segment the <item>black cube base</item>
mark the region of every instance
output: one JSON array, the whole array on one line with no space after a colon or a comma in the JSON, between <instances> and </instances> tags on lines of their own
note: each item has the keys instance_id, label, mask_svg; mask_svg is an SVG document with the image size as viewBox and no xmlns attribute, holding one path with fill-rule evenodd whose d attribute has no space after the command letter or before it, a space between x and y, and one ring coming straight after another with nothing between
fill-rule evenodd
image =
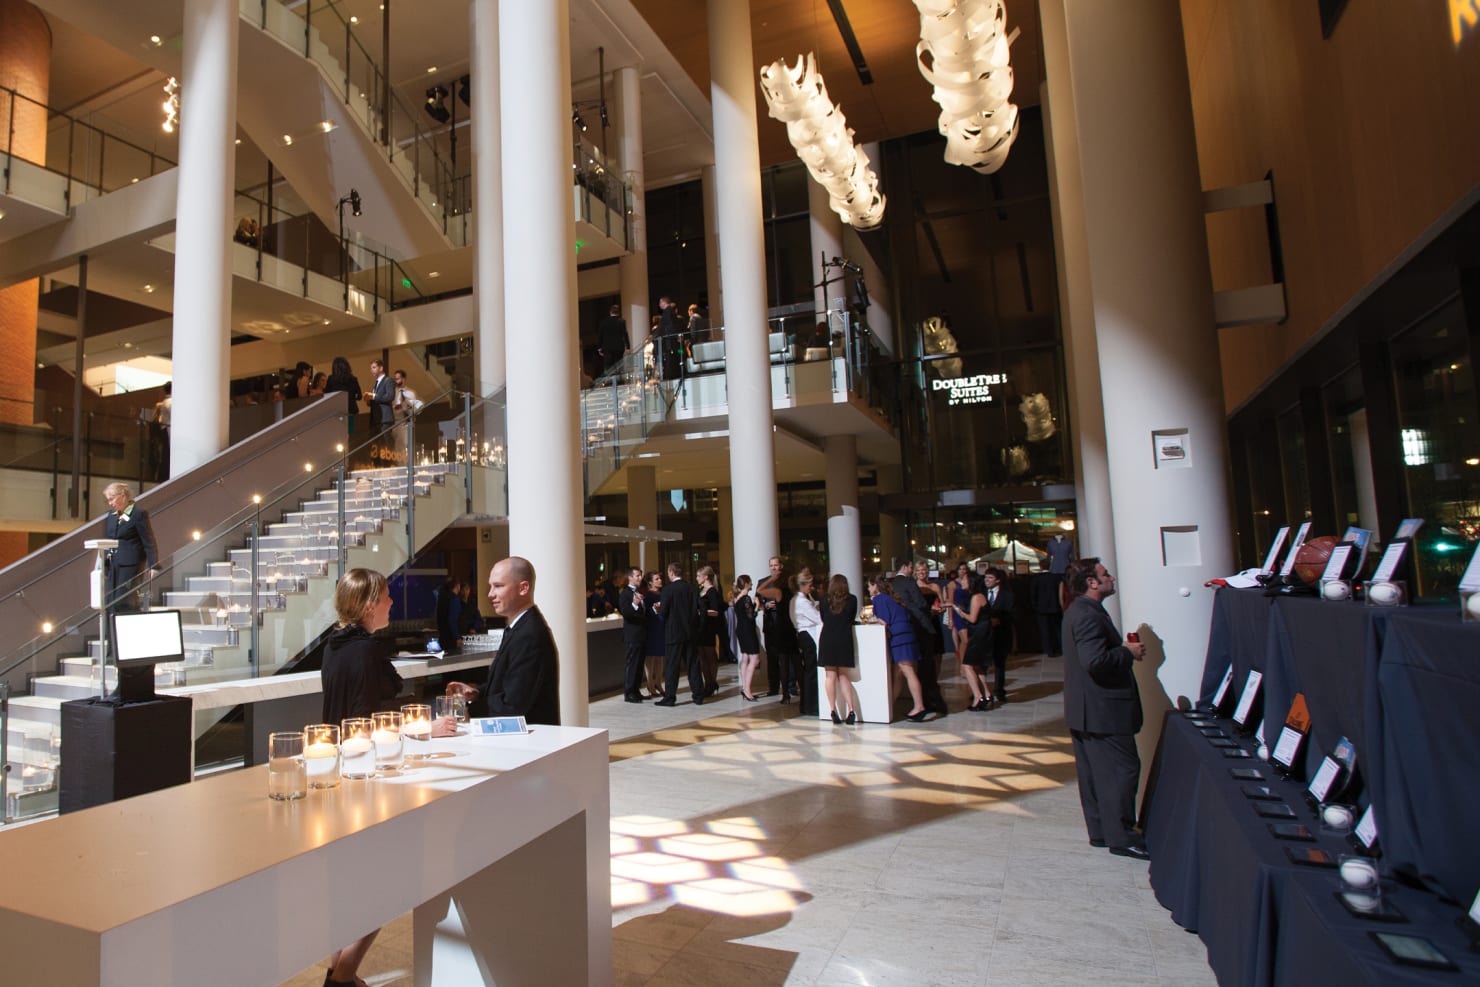
<instances>
[{"instance_id":1,"label":"black cube base","mask_svg":"<svg viewBox=\"0 0 1480 987\"><path fill-rule=\"evenodd\" d=\"M146 702L112 703L94 698L64 702L61 707L61 730L63 761L60 780L59 812L67 813L191 781L193 704L187 697L161 696Z\"/></svg>"}]
</instances>

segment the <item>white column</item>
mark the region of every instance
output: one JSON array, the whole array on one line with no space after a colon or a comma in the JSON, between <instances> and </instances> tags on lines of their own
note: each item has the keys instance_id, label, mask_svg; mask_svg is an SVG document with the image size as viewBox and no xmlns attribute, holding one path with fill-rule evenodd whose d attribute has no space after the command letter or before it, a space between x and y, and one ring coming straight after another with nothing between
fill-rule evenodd
<instances>
[{"instance_id":1,"label":"white column","mask_svg":"<svg viewBox=\"0 0 1480 987\"><path fill-rule=\"evenodd\" d=\"M835 305L846 296L850 286L848 280L833 281L825 290L820 285L822 277L821 257L830 259L843 255L843 224L841 218L830 208L828 192L809 175L807 181L810 224L810 242L811 250L809 266L814 285L815 303L818 321L826 320L829 295Z\"/></svg>"},{"instance_id":2,"label":"white column","mask_svg":"<svg viewBox=\"0 0 1480 987\"><path fill-rule=\"evenodd\" d=\"M584 573L583 501L578 400L575 254L571 242L574 219L571 177L569 0L547 0L539 3L503 3L498 13L500 91L511 95L500 103L501 130L510 137L504 143L502 190L505 226L519 231L518 249L504 252L504 283L521 286L520 298L506 298L505 325L529 320L528 299L538 297L539 346L518 328L506 338L508 416L510 551L533 562L537 575L536 600L549 623L558 649L562 723L583 726L588 723L588 672L583 600L566 591L569 573Z\"/></svg>"},{"instance_id":3,"label":"white column","mask_svg":"<svg viewBox=\"0 0 1480 987\"><path fill-rule=\"evenodd\" d=\"M477 377L473 390L480 396L491 395L506 383L502 171L500 121L500 74L497 69L499 48L499 0L485 0L469 5L472 71L471 131L473 162L474 241Z\"/></svg>"},{"instance_id":4,"label":"white column","mask_svg":"<svg viewBox=\"0 0 1480 987\"><path fill-rule=\"evenodd\" d=\"M178 475L209 460L228 445L228 395L232 281L230 248L233 229L237 69L238 11L232 0L185 0L183 14L181 98L172 345L174 426L170 431L172 475Z\"/></svg>"},{"instance_id":5,"label":"white column","mask_svg":"<svg viewBox=\"0 0 1480 987\"><path fill-rule=\"evenodd\" d=\"M717 228L716 175L714 165L705 165L701 171L701 194L705 235L706 285L709 300L708 315L712 326L722 326L724 317L722 271L722 251Z\"/></svg>"},{"instance_id":6,"label":"white column","mask_svg":"<svg viewBox=\"0 0 1480 987\"><path fill-rule=\"evenodd\" d=\"M628 527L652 529L657 528L657 504L656 471L653 466L627 466L627 491ZM630 549L630 561L639 565L645 570L656 568L658 558L655 542L633 542L628 544Z\"/></svg>"},{"instance_id":7,"label":"white column","mask_svg":"<svg viewBox=\"0 0 1480 987\"><path fill-rule=\"evenodd\" d=\"M613 134L617 150L617 167L631 191L628 231L630 251L620 259L621 301L634 353L647 340L650 308L646 229L642 114L639 70L634 66L624 66L615 72L617 114Z\"/></svg>"},{"instance_id":8,"label":"white column","mask_svg":"<svg viewBox=\"0 0 1480 987\"><path fill-rule=\"evenodd\" d=\"M1362 408L1351 413L1348 419L1350 444L1352 456L1359 525L1371 531L1378 531L1379 518L1366 409Z\"/></svg>"},{"instance_id":9,"label":"white column","mask_svg":"<svg viewBox=\"0 0 1480 987\"><path fill-rule=\"evenodd\" d=\"M765 573L769 557L779 552L770 369L767 336L764 250L756 109L757 78L753 67L749 0L708 0L709 45L715 150L716 232L726 245L721 276L725 315L726 379L729 405L730 461L737 570L752 573Z\"/></svg>"},{"instance_id":10,"label":"white column","mask_svg":"<svg viewBox=\"0 0 1480 987\"><path fill-rule=\"evenodd\" d=\"M858 467L855 435L824 436L823 445L826 462L825 478L829 567L832 573L839 573L847 577L850 590L862 599L866 592L863 587L862 545L858 504L859 500Z\"/></svg>"},{"instance_id":11,"label":"white column","mask_svg":"<svg viewBox=\"0 0 1480 987\"><path fill-rule=\"evenodd\" d=\"M1166 696L1151 695L1143 678L1148 723L1158 722L1158 703L1197 693L1213 598L1204 581L1231 572L1234 562L1220 365L1185 52L1178 7L1155 0L1124 0L1113 5L1077 0L1046 0L1041 6L1049 83L1057 115L1072 101L1090 300L1102 395L1098 408L1081 395L1076 427L1103 415L1117 571L1124 627L1153 642L1146 669L1155 671ZM1179 445L1183 454L1170 459L1154 453L1159 445ZM1061 185L1066 183L1064 154L1057 154Z\"/></svg>"}]
</instances>

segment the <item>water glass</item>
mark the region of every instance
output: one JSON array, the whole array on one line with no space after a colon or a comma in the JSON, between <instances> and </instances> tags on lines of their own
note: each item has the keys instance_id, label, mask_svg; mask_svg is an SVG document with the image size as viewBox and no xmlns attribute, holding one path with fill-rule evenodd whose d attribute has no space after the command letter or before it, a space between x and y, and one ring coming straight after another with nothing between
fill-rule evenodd
<instances>
[{"instance_id":1,"label":"water glass","mask_svg":"<svg viewBox=\"0 0 1480 987\"><path fill-rule=\"evenodd\" d=\"M340 726L332 724L313 724L305 727L305 755L309 788L315 789L330 789L338 786L340 778Z\"/></svg>"},{"instance_id":2,"label":"water glass","mask_svg":"<svg viewBox=\"0 0 1480 987\"><path fill-rule=\"evenodd\" d=\"M461 695L453 696L441 696L436 698L436 717L440 719L447 716L452 716L457 723L467 723L468 717L467 698Z\"/></svg>"},{"instance_id":3,"label":"water glass","mask_svg":"<svg viewBox=\"0 0 1480 987\"><path fill-rule=\"evenodd\" d=\"M300 731L290 732L274 732L269 735L268 783L270 799L278 800L293 800L303 798L307 791L307 778L304 760L304 734Z\"/></svg>"},{"instance_id":4,"label":"water glass","mask_svg":"<svg viewBox=\"0 0 1480 987\"><path fill-rule=\"evenodd\" d=\"M383 773L399 771L403 765L404 751L404 743L402 735L403 715L398 710L372 713L374 728L372 737L375 747L375 761L377 770Z\"/></svg>"},{"instance_id":5,"label":"water glass","mask_svg":"<svg viewBox=\"0 0 1480 987\"><path fill-rule=\"evenodd\" d=\"M432 706L424 704L411 704L400 707L403 719L402 734L409 743L410 749L406 755L407 759L419 759L425 757L425 744L431 739L432 725Z\"/></svg>"},{"instance_id":6,"label":"water glass","mask_svg":"<svg viewBox=\"0 0 1480 987\"><path fill-rule=\"evenodd\" d=\"M341 777L348 779L366 779L374 776L376 768L375 746L373 738L374 722L371 718L352 718L341 721Z\"/></svg>"}]
</instances>

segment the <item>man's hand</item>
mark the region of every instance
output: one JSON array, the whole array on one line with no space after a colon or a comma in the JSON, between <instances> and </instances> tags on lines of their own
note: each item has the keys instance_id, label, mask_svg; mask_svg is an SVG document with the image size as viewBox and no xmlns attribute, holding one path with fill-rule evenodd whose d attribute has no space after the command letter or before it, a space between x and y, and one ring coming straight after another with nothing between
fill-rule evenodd
<instances>
[{"instance_id":1,"label":"man's hand","mask_svg":"<svg viewBox=\"0 0 1480 987\"><path fill-rule=\"evenodd\" d=\"M479 690L475 687L465 683L453 681L448 683L446 693L447 697L462 696L470 702L477 698L479 694Z\"/></svg>"},{"instance_id":2,"label":"man's hand","mask_svg":"<svg viewBox=\"0 0 1480 987\"><path fill-rule=\"evenodd\" d=\"M1144 659L1146 649L1144 644L1137 640L1132 640L1128 638L1123 642L1123 646L1132 653L1135 660L1140 661Z\"/></svg>"},{"instance_id":3,"label":"man's hand","mask_svg":"<svg viewBox=\"0 0 1480 987\"><path fill-rule=\"evenodd\" d=\"M432 720L432 728L430 736L436 738L457 736L457 723L452 715L442 717Z\"/></svg>"}]
</instances>

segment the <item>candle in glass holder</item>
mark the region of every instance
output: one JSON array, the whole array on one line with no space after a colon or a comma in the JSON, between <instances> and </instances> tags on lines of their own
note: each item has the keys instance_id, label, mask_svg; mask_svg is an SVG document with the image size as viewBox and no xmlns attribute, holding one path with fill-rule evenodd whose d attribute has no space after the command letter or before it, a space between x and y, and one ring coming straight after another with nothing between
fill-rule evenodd
<instances>
[{"instance_id":1,"label":"candle in glass holder","mask_svg":"<svg viewBox=\"0 0 1480 987\"><path fill-rule=\"evenodd\" d=\"M374 722L368 718L354 718L341 721L341 777L349 779L360 779L374 777L376 764L375 745L373 740Z\"/></svg>"},{"instance_id":2,"label":"candle in glass holder","mask_svg":"<svg viewBox=\"0 0 1480 987\"><path fill-rule=\"evenodd\" d=\"M402 734L407 740L412 742L413 751L407 751L407 759L419 759L425 756L420 747L430 740L432 728L431 719L431 706L422 704L413 704L400 707L403 719Z\"/></svg>"},{"instance_id":3,"label":"candle in glass holder","mask_svg":"<svg viewBox=\"0 0 1480 987\"><path fill-rule=\"evenodd\" d=\"M339 749L340 727L332 724L314 724L305 727L305 757L309 787L315 789L325 789L337 787L340 777Z\"/></svg>"},{"instance_id":4,"label":"candle in glass holder","mask_svg":"<svg viewBox=\"0 0 1480 987\"><path fill-rule=\"evenodd\" d=\"M403 718L399 710L373 713L374 728L372 737L375 747L376 768L381 771L397 771L403 766L404 744L402 737Z\"/></svg>"}]
</instances>

